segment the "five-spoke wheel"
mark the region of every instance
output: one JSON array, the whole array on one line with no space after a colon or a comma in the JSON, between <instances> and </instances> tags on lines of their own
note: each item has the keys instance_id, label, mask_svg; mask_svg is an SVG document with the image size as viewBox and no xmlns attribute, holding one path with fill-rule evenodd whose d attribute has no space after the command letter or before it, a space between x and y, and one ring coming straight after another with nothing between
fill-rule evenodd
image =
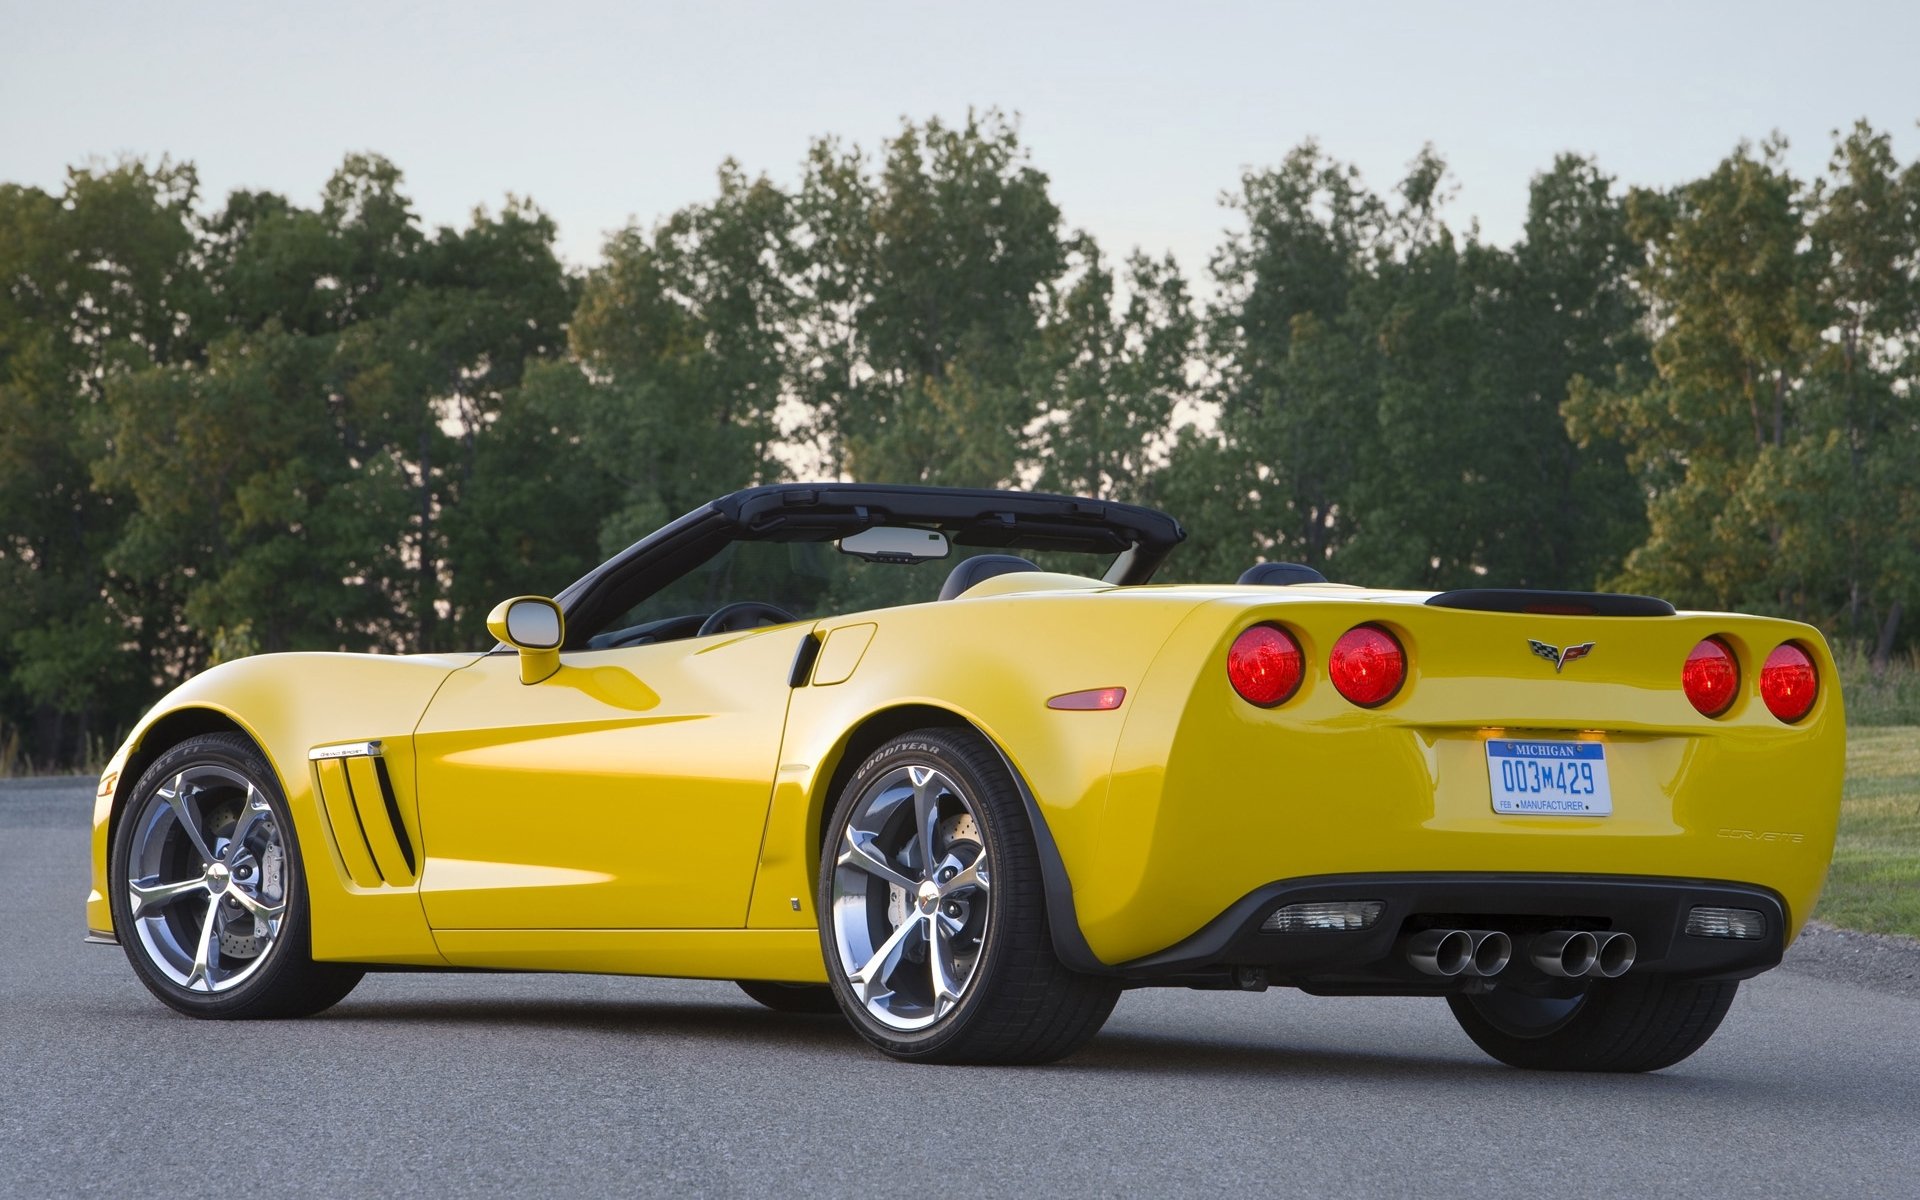
<instances>
[{"instance_id":1,"label":"five-spoke wheel","mask_svg":"<svg viewBox=\"0 0 1920 1200\"><path fill-rule=\"evenodd\" d=\"M1043 1062L1069 1054L1099 1031L1119 994L1111 979L1075 973L1060 963L1052 948L1033 826L1005 762L984 738L970 730L937 727L903 735L874 750L847 783L824 834L819 904L823 945L832 986L851 1022L871 1043L896 1057L926 1061Z\"/></svg>"},{"instance_id":2,"label":"five-spoke wheel","mask_svg":"<svg viewBox=\"0 0 1920 1200\"><path fill-rule=\"evenodd\" d=\"M977 972L989 924L991 870L975 813L964 792L949 776L932 766L911 764L896 766L865 789L842 827L833 875L830 913L844 977L869 1015L890 1029L908 1031L926 1028L957 1005Z\"/></svg>"},{"instance_id":3,"label":"five-spoke wheel","mask_svg":"<svg viewBox=\"0 0 1920 1200\"><path fill-rule=\"evenodd\" d=\"M241 774L217 763L202 762L185 766L152 790L132 817L125 896L133 929L152 965L188 992L221 993L242 984L269 959L278 941L286 910L286 855L277 820L261 792Z\"/></svg>"},{"instance_id":4,"label":"five-spoke wheel","mask_svg":"<svg viewBox=\"0 0 1920 1200\"><path fill-rule=\"evenodd\" d=\"M196 736L159 757L142 776L117 823L109 874L116 930L138 975L157 996L180 1011L210 1017L291 1016L320 1010L341 999L360 977L359 970L311 961L296 840L277 778L256 747L236 734Z\"/></svg>"}]
</instances>

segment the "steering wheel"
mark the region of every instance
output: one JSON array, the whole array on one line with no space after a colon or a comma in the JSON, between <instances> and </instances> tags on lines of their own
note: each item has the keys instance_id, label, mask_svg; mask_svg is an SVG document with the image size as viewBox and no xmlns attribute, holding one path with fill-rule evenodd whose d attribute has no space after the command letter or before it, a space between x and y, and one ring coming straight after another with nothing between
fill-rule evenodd
<instances>
[{"instance_id":1,"label":"steering wheel","mask_svg":"<svg viewBox=\"0 0 1920 1200\"><path fill-rule=\"evenodd\" d=\"M776 605L759 601L747 600L727 604L710 614L700 626L695 636L702 637L719 632L768 625L791 623L799 619ZM734 623L750 614L756 619L743 624Z\"/></svg>"}]
</instances>

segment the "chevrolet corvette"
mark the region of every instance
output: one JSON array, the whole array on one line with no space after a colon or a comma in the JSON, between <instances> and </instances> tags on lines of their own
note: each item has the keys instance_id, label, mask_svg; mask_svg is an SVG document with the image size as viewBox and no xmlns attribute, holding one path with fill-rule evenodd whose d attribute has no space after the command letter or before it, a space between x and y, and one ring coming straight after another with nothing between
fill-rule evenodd
<instances>
[{"instance_id":1,"label":"chevrolet corvette","mask_svg":"<svg viewBox=\"0 0 1920 1200\"><path fill-rule=\"evenodd\" d=\"M1643 1071L1678 1063L1714 1034L1742 981L1775 966L1814 906L1833 848L1846 736L1834 662L1818 630L1782 619L1687 611L1644 595L1479 588L1432 593L1340 585L1304 564L1254 563L1232 584L1154 585L1151 578L1186 535L1168 514L1108 501L1014 492L823 483L762 486L723 497L659 529L554 596L506 599L470 654L270 654L224 663L181 684L137 724L100 779L93 819L89 939L121 945L138 979L165 1005L200 1018L290 1017L325 1010L372 970L570 971L731 980L773 1010L842 1014L880 1052L918 1062L1047 1062L1094 1037L1124 989L1154 986L1444 998L1466 1035L1497 1060L1533 1069Z\"/></svg>"}]
</instances>

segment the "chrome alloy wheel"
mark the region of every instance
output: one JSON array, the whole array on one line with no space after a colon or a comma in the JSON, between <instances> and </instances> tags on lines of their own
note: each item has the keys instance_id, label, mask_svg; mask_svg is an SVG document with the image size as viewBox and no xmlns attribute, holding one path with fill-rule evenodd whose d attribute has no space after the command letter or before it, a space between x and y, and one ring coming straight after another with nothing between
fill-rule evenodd
<instances>
[{"instance_id":1,"label":"chrome alloy wheel","mask_svg":"<svg viewBox=\"0 0 1920 1200\"><path fill-rule=\"evenodd\" d=\"M847 820L835 861L831 890L831 916L839 968L854 996L877 1022L895 1031L918 1031L931 1025L957 1006L975 977L987 941L991 869L976 811L965 793L947 774L927 765L904 765L879 777L862 793Z\"/></svg>"},{"instance_id":2,"label":"chrome alloy wheel","mask_svg":"<svg viewBox=\"0 0 1920 1200\"><path fill-rule=\"evenodd\" d=\"M221 993L241 985L266 962L278 941L287 910L287 868L285 844L279 823L265 796L238 771L204 762L188 767L157 787L134 814L126 870L128 910L146 958L173 983L191 992Z\"/></svg>"}]
</instances>

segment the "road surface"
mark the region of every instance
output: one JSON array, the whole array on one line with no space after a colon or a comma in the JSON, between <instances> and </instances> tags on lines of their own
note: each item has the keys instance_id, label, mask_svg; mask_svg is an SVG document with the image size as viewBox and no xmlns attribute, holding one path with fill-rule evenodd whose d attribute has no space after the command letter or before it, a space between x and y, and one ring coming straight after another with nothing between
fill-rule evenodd
<instances>
[{"instance_id":1,"label":"road surface","mask_svg":"<svg viewBox=\"0 0 1920 1200\"><path fill-rule=\"evenodd\" d=\"M534 975L374 975L330 1014L300 1022L202 1023L166 1011L136 982L119 949L82 944L90 781L0 783L0 1194L195 1197L262 1188L295 1195L561 1193L911 1196L1040 1195L1483 1196L1920 1196L1920 981L1911 958L1831 935L1743 989L1719 1035L1692 1059L1663 1073L1628 1077L1530 1075L1485 1059L1436 1001L1150 991L1125 995L1103 1035L1071 1061L1042 1069L937 1068L895 1064L867 1050L837 1018L783 1016L760 1009L728 984Z\"/></svg>"}]
</instances>

